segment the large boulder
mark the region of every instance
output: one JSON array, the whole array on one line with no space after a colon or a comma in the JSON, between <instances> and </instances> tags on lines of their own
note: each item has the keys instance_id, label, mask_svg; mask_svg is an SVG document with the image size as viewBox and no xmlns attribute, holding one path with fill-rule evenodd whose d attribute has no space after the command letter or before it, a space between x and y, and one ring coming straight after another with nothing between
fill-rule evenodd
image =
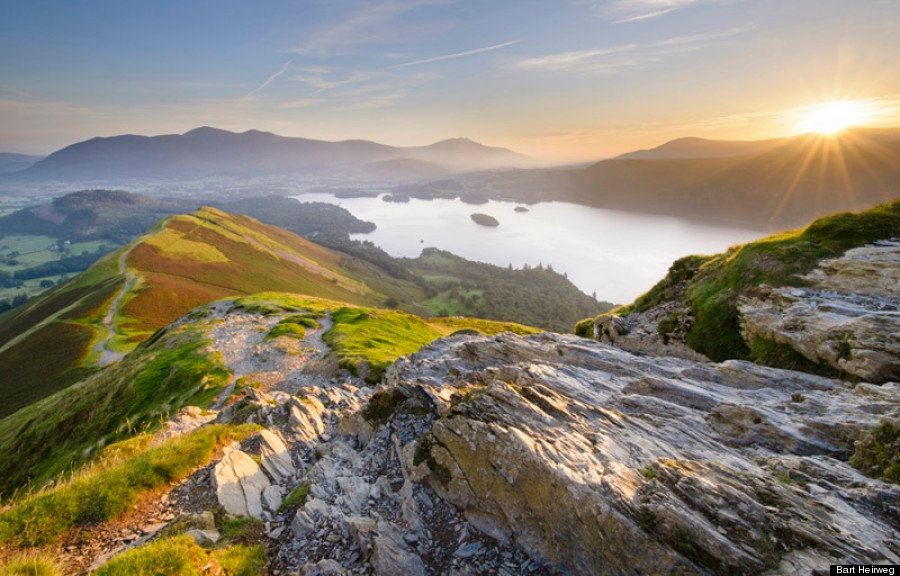
<instances>
[{"instance_id":1,"label":"large boulder","mask_svg":"<svg viewBox=\"0 0 900 576\"><path fill-rule=\"evenodd\" d=\"M270 486L270 481L256 462L246 453L237 449L229 451L215 466L212 477L218 500L227 513L238 516L248 516L262 519L263 513L262 493Z\"/></svg>"}]
</instances>

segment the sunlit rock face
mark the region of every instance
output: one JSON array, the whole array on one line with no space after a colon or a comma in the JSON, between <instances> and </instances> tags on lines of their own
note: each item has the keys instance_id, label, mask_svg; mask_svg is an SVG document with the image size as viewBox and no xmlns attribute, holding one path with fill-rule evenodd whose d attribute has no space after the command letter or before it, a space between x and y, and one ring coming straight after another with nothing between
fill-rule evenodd
<instances>
[{"instance_id":1,"label":"sunlit rock face","mask_svg":"<svg viewBox=\"0 0 900 576\"><path fill-rule=\"evenodd\" d=\"M713 364L669 357L638 356L604 344L571 336L545 334L528 337L501 335L493 338L464 335L444 339L403 360L387 371L387 384L401 390L416 413L427 407L430 416L418 416L420 436L398 444L400 452L416 455L406 466L464 513L473 525L501 541L513 542L563 574L749 574L768 569L781 574L809 573L833 563L896 562L898 486L863 476L847 463L855 440L885 418L900 415L900 392L897 385L855 384L737 361Z\"/></svg>"},{"instance_id":2,"label":"sunlit rock face","mask_svg":"<svg viewBox=\"0 0 900 576\"><path fill-rule=\"evenodd\" d=\"M801 288L776 288L762 287L752 295L741 299L739 306L743 338L749 342L761 338L789 346L808 360L825 365L855 377L874 382L900 381L900 241L889 240L872 245L850 250L840 257L823 261L814 271L803 278L809 285Z\"/></svg>"}]
</instances>

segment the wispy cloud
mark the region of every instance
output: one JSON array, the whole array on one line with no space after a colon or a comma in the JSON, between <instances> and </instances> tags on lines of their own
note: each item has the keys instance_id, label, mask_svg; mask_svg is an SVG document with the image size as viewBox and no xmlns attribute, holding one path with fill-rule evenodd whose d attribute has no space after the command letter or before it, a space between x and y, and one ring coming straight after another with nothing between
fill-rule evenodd
<instances>
[{"instance_id":1,"label":"wispy cloud","mask_svg":"<svg viewBox=\"0 0 900 576\"><path fill-rule=\"evenodd\" d=\"M577 68L600 57L627 52L635 49L637 45L632 44L613 47L578 51L570 51L523 59L514 64L518 68L538 70L561 70Z\"/></svg>"},{"instance_id":2,"label":"wispy cloud","mask_svg":"<svg viewBox=\"0 0 900 576\"><path fill-rule=\"evenodd\" d=\"M750 28L735 28L727 30L672 37L643 44L629 44L575 51L567 51L526 58L513 63L514 68L538 71L565 71L582 73L593 72L610 72L658 62L672 55L706 49L714 45L722 45L724 39L741 34Z\"/></svg>"},{"instance_id":3,"label":"wispy cloud","mask_svg":"<svg viewBox=\"0 0 900 576\"><path fill-rule=\"evenodd\" d=\"M405 14L426 6L446 3L447 0L390 0L364 4L363 7L348 13L342 18L318 29L314 32L294 49L295 53L304 55L329 53L339 49L381 41L391 38L388 24Z\"/></svg>"},{"instance_id":4,"label":"wispy cloud","mask_svg":"<svg viewBox=\"0 0 900 576\"><path fill-rule=\"evenodd\" d=\"M247 94L245 97L253 95L259 92L288 71L293 63L293 58L284 63L280 69L268 77L259 85Z\"/></svg>"},{"instance_id":5,"label":"wispy cloud","mask_svg":"<svg viewBox=\"0 0 900 576\"><path fill-rule=\"evenodd\" d=\"M594 10L600 17L617 24L637 22L656 18L697 4L713 2L718 0L613 0L594 6Z\"/></svg>"},{"instance_id":6,"label":"wispy cloud","mask_svg":"<svg viewBox=\"0 0 900 576\"><path fill-rule=\"evenodd\" d=\"M401 63L387 67L392 69L408 67L437 62L457 59L502 49L517 44L520 40L515 40L506 42L469 50L447 54Z\"/></svg>"}]
</instances>

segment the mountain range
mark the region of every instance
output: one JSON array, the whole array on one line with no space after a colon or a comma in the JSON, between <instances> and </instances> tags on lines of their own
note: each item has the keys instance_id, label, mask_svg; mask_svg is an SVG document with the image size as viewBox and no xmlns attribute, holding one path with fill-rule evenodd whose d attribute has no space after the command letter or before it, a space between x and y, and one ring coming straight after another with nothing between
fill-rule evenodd
<instances>
[{"instance_id":1,"label":"mountain range","mask_svg":"<svg viewBox=\"0 0 900 576\"><path fill-rule=\"evenodd\" d=\"M635 152L582 167L508 171L470 177L460 197L476 199L509 199L529 203L558 200L603 208L670 215L686 219L772 230L799 226L817 217L839 211L862 209L891 200L900 194L900 128L877 129L856 128L832 137L811 134L779 139L750 142L719 141L688 138L671 141L653 149Z\"/></svg>"},{"instance_id":2,"label":"mountain range","mask_svg":"<svg viewBox=\"0 0 900 576\"><path fill-rule=\"evenodd\" d=\"M154 136L126 135L94 138L64 147L10 177L22 182L71 180L88 181L155 180L264 175L313 175L354 177L373 172L386 179L432 178L455 172L526 166L532 162L526 157L507 149L486 146L465 138L446 140L426 146L397 147L364 140L327 141L283 136L256 130L239 133L208 127L200 127L181 134Z\"/></svg>"}]
</instances>

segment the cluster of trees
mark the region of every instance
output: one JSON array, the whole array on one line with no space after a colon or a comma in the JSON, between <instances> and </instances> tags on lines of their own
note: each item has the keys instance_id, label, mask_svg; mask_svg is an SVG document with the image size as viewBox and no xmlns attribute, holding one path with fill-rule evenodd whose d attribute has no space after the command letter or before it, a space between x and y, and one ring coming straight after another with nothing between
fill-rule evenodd
<instances>
[{"instance_id":1,"label":"cluster of trees","mask_svg":"<svg viewBox=\"0 0 900 576\"><path fill-rule=\"evenodd\" d=\"M14 272L0 271L0 287L8 288L21 287L26 280L79 272L85 269L107 252L103 248L93 252L85 251L80 255L63 258L59 260L40 264Z\"/></svg>"},{"instance_id":2,"label":"cluster of trees","mask_svg":"<svg viewBox=\"0 0 900 576\"><path fill-rule=\"evenodd\" d=\"M551 266L524 267L519 269L469 261L447 252L427 248L419 258L406 260L407 268L414 272L422 289L431 297L441 296L443 300L453 302L467 315L504 321L513 321L558 331L569 331L578 320L608 310L612 305L584 294L563 275L554 271Z\"/></svg>"},{"instance_id":3,"label":"cluster of trees","mask_svg":"<svg viewBox=\"0 0 900 576\"><path fill-rule=\"evenodd\" d=\"M11 309L21 305L28 301L28 297L25 293L17 295L11 299L0 299L0 314L1 314Z\"/></svg>"}]
</instances>

